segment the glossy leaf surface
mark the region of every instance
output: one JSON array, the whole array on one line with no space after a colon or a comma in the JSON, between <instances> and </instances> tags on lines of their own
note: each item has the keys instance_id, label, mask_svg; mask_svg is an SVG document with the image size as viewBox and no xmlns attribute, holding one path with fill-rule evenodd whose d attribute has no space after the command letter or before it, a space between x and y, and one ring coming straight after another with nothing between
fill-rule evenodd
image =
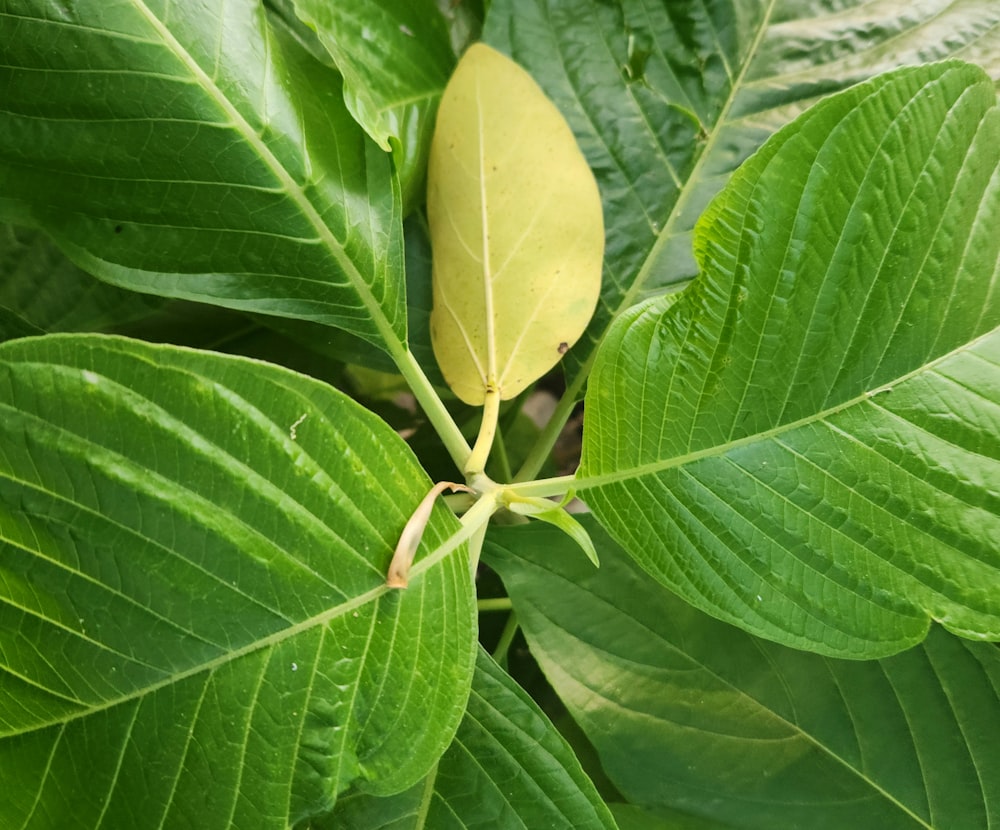
<instances>
[{"instance_id":1,"label":"glossy leaf surface","mask_svg":"<svg viewBox=\"0 0 1000 830\"><path fill-rule=\"evenodd\" d=\"M586 327L598 298L603 247L603 223L600 199L594 179L564 119L525 71L493 49L480 44L469 48L448 84L438 114L428 171L428 216L432 238L434 304L431 319L432 343L445 379L463 402L482 405L487 389L499 390L502 399L512 398L556 364Z\"/></svg>"},{"instance_id":2,"label":"glossy leaf surface","mask_svg":"<svg viewBox=\"0 0 1000 830\"><path fill-rule=\"evenodd\" d=\"M343 76L345 101L354 118L383 150L392 151L403 191L405 204L419 203L436 111L442 92L455 63L447 25L434 0L353 0L349 3L320 0L294 0L299 15L313 27Z\"/></svg>"},{"instance_id":3,"label":"glossy leaf surface","mask_svg":"<svg viewBox=\"0 0 1000 830\"><path fill-rule=\"evenodd\" d=\"M465 547L413 580L409 591L387 593L382 583L395 540L429 483L404 444L384 423L330 387L283 369L248 360L97 336L55 336L6 343L0 349L0 768L4 769L0 822L5 827L285 827L299 819L331 808L338 793L351 784L379 794L400 791L422 778L449 743L462 716L475 656L475 613ZM442 507L432 516L419 557L454 541L458 522Z\"/></svg>"},{"instance_id":4,"label":"glossy leaf surface","mask_svg":"<svg viewBox=\"0 0 1000 830\"><path fill-rule=\"evenodd\" d=\"M690 234L701 212L737 167L773 133L821 97L894 68L955 56L982 65L995 81L1000 81L1000 4L978 0L835 0L625 0L619 3L584 0L492 0L483 38L528 69L569 121L601 187L607 228L607 251L600 304L587 333L568 358L579 365L571 374L571 389L581 391L593 352L613 318L642 298L668 290L697 274Z\"/></svg>"},{"instance_id":5,"label":"glossy leaf surface","mask_svg":"<svg viewBox=\"0 0 1000 830\"><path fill-rule=\"evenodd\" d=\"M608 811L566 743L533 701L482 649L478 658L468 708L454 740L429 778L406 792L388 799L347 794L331 817L324 822L314 822L315 830L464 830L523 829L554 827L594 830L615 827Z\"/></svg>"},{"instance_id":6,"label":"glossy leaf surface","mask_svg":"<svg viewBox=\"0 0 1000 830\"><path fill-rule=\"evenodd\" d=\"M846 827L914 828L988 827L1000 804L1000 651L994 645L963 641L935 626L923 644L892 658L866 662L831 659L766 642L705 615L654 582L589 517L585 517L603 561L596 572L555 529L537 525L503 530L485 550L487 561L501 572L530 646L554 688L599 751L604 769L633 806L692 814L691 822L637 822L628 827L778 828L804 827L840 830Z\"/></svg>"},{"instance_id":7,"label":"glossy leaf surface","mask_svg":"<svg viewBox=\"0 0 1000 830\"><path fill-rule=\"evenodd\" d=\"M106 280L136 290L314 321L344 328L386 349L399 348L406 335L399 195L389 160L362 132L343 105L338 74L313 59L278 24L272 28L260 3L238 0L215 6L92 0L66 5L27 0L0 8L0 86L5 90L0 125L0 216L45 228L77 264Z\"/></svg>"},{"instance_id":8,"label":"glossy leaf surface","mask_svg":"<svg viewBox=\"0 0 1000 830\"><path fill-rule=\"evenodd\" d=\"M695 243L703 274L676 303L649 302L624 315L606 340L590 381L579 491L604 524L649 572L691 603L754 633L825 653L867 658L892 653L920 641L932 618L971 637L1000 638L1000 501L1000 420L1000 235L1000 117L993 85L974 67L954 62L894 72L825 100L772 138L735 176L702 218Z\"/></svg>"}]
</instances>

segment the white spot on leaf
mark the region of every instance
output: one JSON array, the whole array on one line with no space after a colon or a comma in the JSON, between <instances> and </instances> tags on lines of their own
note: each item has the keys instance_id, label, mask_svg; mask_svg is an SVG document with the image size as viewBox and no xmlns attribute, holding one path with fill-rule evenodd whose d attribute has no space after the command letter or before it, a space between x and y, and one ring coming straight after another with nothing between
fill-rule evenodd
<instances>
[{"instance_id":1,"label":"white spot on leaf","mask_svg":"<svg viewBox=\"0 0 1000 830\"><path fill-rule=\"evenodd\" d=\"M308 413L304 413L289 427L289 436L292 441L297 440L297 430L307 418Z\"/></svg>"}]
</instances>

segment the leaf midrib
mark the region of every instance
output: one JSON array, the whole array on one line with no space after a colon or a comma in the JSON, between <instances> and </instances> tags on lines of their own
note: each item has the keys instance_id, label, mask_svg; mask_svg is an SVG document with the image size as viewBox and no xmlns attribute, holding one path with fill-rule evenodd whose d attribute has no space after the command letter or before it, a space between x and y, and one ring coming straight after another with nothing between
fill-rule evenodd
<instances>
[{"instance_id":1,"label":"leaf midrib","mask_svg":"<svg viewBox=\"0 0 1000 830\"><path fill-rule=\"evenodd\" d=\"M143 686L133 691L97 704L81 704L80 711L46 720L33 721L27 728L0 733L0 740L32 733L56 725L63 725L105 711L132 700L137 700L202 673L211 671L255 652L278 644L316 627L323 626L360 608L397 589L381 584L336 606L248 643L243 646L168 676L161 681ZM411 581L424 572L429 570L451 554L477 532L481 525L471 522L441 541L436 548L427 552L411 571ZM470 512L477 516L486 509L488 518L494 503L489 499L481 499Z\"/></svg>"},{"instance_id":2,"label":"leaf midrib","mask_svg":"<svg viewBox=\"0 0 1000 830\"><path fill-rule=\"evenodd\" d=\"M718 673L715 669L686 651L675 643L663 639L660 633L636 617L624 611L606 598L571 582L571 589L584 590L601 603L610 607L616 612L625 613L628 619L649 633L651 637L666 642L671 650L698 667L719 683L741 697L751 700L762 710L786 726L793 734L798 735L865 783L908 816L915 820L922 827L933 830L933 826L928 824L882 786L799 724L776 711L773 707ZM589 649L598 651L614 661L628 663L650 669L649 664L616 654L583 639L565 628L536 604L534 611L547 620L548 624ZM598 690L592 688L570 673L572 679L617 708L625 708L621 704L606 697ZM562 581L567 581L560 573L546 567L544 572ZM535 567L541 566L509 550L514 557ZM562 671L567 672L560 662L555 661ZM821 657L825 662L831 658ZM755 639L754 644L760 649Z\"/></svg>"},{"instance_id":3,"label":"leaf midrib","mask_svg":"<svg viewBox=\"0 0 1000 830\"><path fill-rule=\"evenodd\" d=\"M486 376L483 381L487 391L496 387L498 380L493 282L493 278L490 245L490 234L485 165L485 146L486 136L483 119L483 96L480 84L480 78L477 72L476 79L477 153L478 157L479 195L479 202L481 226L482 272L484 303L484 325L487 357Z\"/></svg>"},{"instance_id":4,"label":"leaf midrib","mask_svg":"<svg viewBox=\"0 0 1000 830\"><path fill-rule=\"evenodd\" d=\"M586 490L656 474L708 458L720 457L740 448L786 434L804 426L820 423L850 408L869 401L882 393L889 393L896 386L933 369L956 355L974 348L1000 332L998 327L915 369L889 382L855 396L843 402L815 413L761 432L685 454L618 469L614 471L593 475L575 476L574 481L577 490Z\"/></svg>"},{"instance_id":5,"label":"leaf midrib","mask_svg":"<svg viewBox=\"0 0 1000 830\"><path fill-rule=\"evenodd\" d=\"M140 699L202 673L211 672L220 667L255 652L271 647L306 631L326 624L366 605L392 590L383 584L311 617L207 661L202 662L187 669L173 673L161 681L143 686L133 691L97 704L82 703L80 711L48 720L35 720L27 728L0 732L0 740L34 733L55 725L63 725L113 708L127 702Z\"/></svg>"},{"instance_id":6,"label":"leaf midrib","mask_svg":"<svg viewBox=\"0 0 1000 830\"><path fill-rule=\"evenodd\" d=\"M675 227L696 190L694 184L718 140L747 73L766 33L777 0L770 0L738 75L732 82L729 94L720 111L714 126L703 148L683 186L669 216L643 260L635 279L612 310L607 324L594 338L593 346L568 383L557 407L539 440L554 442L582 394L602 345L615 321L638 301L667 242L675 236ZM533 477L542 465L536 457L541 455L533 449L524 468L514 479L519 480L524 472L531 472ZM670 288L676 292L681 287L675 285Z\"/></svg>"},{"instance_id":7,"label":"leaf midrib","mask_svg":"<svg viewBox=\"0 0 1000 830\"><path fill-rule=\"evenodd\" d=\"M664 246L675 236L674 228L697 189L693 184L699 179L702 169L709 158L728 120L728 115L738 95L743 90L743 82L769 26L770 20L777 0L770 0L754 38L747 51L745 59L738 75L732 81L729 94L722 106L714 126L696 162L687 178L671 213L645 258L635 280L623 295L614 317L635 304L650 276Z\"/></svg>"},{"instance_id":8,"label":"leaf midrib","mask_svg":"<svg viewBox=\"0 0 1000 830\"><path fill-rule=\"evenodd\" d=\"M355 288L392 356L397 358L406 346L398 337L380 305L360 272L318 212L286 169L233 103L227 98L196 60L152 11L145 0L137 0L136 7L168 48L187 69L205 92L230 120L234 128L261 159L278 181L284 191L316 231L319 238ZM257 28L258 33L266 41L269 36L266 29Z\"/></svg>"}]
</instances>

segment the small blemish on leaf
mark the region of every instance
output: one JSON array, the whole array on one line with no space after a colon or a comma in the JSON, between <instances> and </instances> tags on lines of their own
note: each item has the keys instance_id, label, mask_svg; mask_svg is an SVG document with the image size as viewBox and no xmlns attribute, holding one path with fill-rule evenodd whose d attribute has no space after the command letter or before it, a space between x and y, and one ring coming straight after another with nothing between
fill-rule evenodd
<instances>
[{"instance_id":1,"label":"small blemish on leaf","mask_svg":"<svg viewBox=\"0 0 1000 830\"><path fill-rule=\"evenodd\" d=\"M569 347L567 341L563 341L559 343L557 350L561 356L567 352Z\"/></svg>"},{"instance_id":2,"label":"small blemish on leaf","mask_svg":"<svg viewBox=\"0 0 1000 830\"><path fill-rule=\"evenodd\" d=\"M645 82L646 67L651 51L646 44L641 44L634 34L630 32L627 41L627 60L622 68L627 82L632 83L641 83Z\"/></svg>"},{"instance_id":3,"label":"small blemish on leaf","mask_svg":"<svg viewBox=\"0 0 1000 830\"><path fill-rule=\"evenodd\" d=\"M292 441L297 440L297 430L307 418L308 413L303 413L290 427L289 432L289 436Z\"/></svg>"},{"instance_id":4,"label":"small blemish on leaf","mask_svg":"<svg viewBox=\"0 0 1000 830\"><path fill-rule=\"evenodd\" d=\"M865 392L867 398L872 398L878 395L891 393L893 389L892 385L889 385Z\"/></svg>"},{"instance_id":5,"label":"small blemish on leaf","mask_svg":"<svg viewBox=\"0 0 1000 830\"><path fill-rule=\"evenodd\" d=\"M114 227L114 234L118 234L122 233L123 229L123 226L119 224Z\"/></svg>"}]
</instances>

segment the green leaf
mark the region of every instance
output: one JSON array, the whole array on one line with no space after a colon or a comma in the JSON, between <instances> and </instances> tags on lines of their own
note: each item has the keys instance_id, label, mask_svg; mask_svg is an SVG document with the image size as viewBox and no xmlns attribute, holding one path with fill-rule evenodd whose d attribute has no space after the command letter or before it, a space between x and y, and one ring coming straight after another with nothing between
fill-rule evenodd
<instances>
[{"instance_id":1,"label":"green leaf","mask_svg":"<svg viewBox=\"0 0 1000 830\"><path fill-rule=\"evenodd\" d=\"M1000 4L978 0L950 0L902 4L896 0L623 0L619 3L590 0L492 0L483 40L514 58L534 76L567 118L598 180L604 203L608 239L601 302L585 336L571 353L571 394L581 393L594 350L614 318L642 298L668 290L698 273L692 256L691 233L698 216L736 168L773 133L821 97L896 67L957 56L983 65L995 81L1000 81Z\"/></svg>"},{"instance_id":2,"label":"green leaf","mask_svg":"<svg viewBox=\"0 0 1000 830\"><path fill-rule=\"evenodd\" d=\"M452 0L435 0L436 5L445 21L448 30L453 51L460 56L474 42L481 38L485 10L489 5L490 0L463 0L457 3Z\"/></svg>"},{"instance_id":3,"label":"green leaf","mask_svg":"<svg viewBox=\"0 0 1000 830\"><path fill-rule=\"evenodd\" d=\"M696 606L759 635L824 653L861 658L889 654L921 641L932 618L968 637L1000 639L1000 504L994 483L1000 479L1000 329L1000 296L996 291L1000 262L1000 116L992 83L973 66L952 62L893 72L825 100L773 137L736 175L707 211L698 228L696 250L703 274L679 300L669 304L654 300L623 315L605 342L591 377L578 491L621 544L654 576Z\"/></svg>"},{"instance_id":4,"label":"green leaf","mask_svg":"<svg viewBox=\"0 0 1000 830\"><path fill-rule=\"evenodd\" d=\"M499 391L501 399L511 399L555 365L587 326L598 297L604 238L600 199L593 177L564 119L527 73L508 58L480 43L466 51L444 93L432 144L428 178L428 213L434 257L434 305L431 318L432 343L443 375L460 399L472 405L483 405L487 391Z\"/></svg>"},{"instance_id":5,"label":"green leaf","mask_svg":"<svg viewBox=\"0 0 1000 830\"><path fill-rule=\"evenodd\" d=\"M360 795L345 796L329 819L310 825L317 830L377 830L390 827L399 830L487 828L609 828L616 828L609 812L567 744L529 696L491 658L480 649L468 708L453 742L430 777L407 792L389 799Z\"/></svg>"},{"instance_id":6,"label":"green leaf","mask_svg":"<svg viewBox=\"0 0 1000 830\"><path fill-rule=\"evenodd\" d=\"M0 306L0 341L44 334L43 330L39 328L11 310Z\"/></svg>"},{"instance_id":7,"label":"green leaf","mask_svg":"<svg viewBox=\"0 0 1000 830\"><path fill-rule=\"evenodd\" d=\"M591 519L588 526L600 552L603 568L595 572L556 530L537 525L501 529L486 546L483 557L502 575L534 656L568 708L596 746L607 774L632 804L654 810L678 810L706 820L679 826L750 828L920 828L987 827L1000 806L1000 650L991 645L965 642L935 626L924 643L902 654L872 662L829 659L760 640L697 611L651 580Z\"/></svg>"},{"instance_id":8,"label":"green leaf","mask_svg":"<svg viewBox=\"0 0 1000 830\"><path fill-rule=\"evenodd\" d=\"M5 90L0 125L0 217L45 228L74 262L103 279L131 289L323 323L343 328L393 352L406 338L399 195L389 159L365 136L342 104L338 74L314 60L279 24L269 25L262 7L251 0L234 0L213 9L184 3L159 8L134 0L109 5L103 0L82 0L69 6L25 0L16 14L0 15L0 86Z\"/></svg>"},{"instance_id":9,"label":"green leaf","mask_svg":"<svg viewBox=\"0 0 1000 830\"><path fill-rule=\"evenodd\" d=\"M446 22L434 0L354 0L350 3L332 3L325 0L294 0L297 12L315 31L343 76L346 105L356 120L383 150L391 149L402 188L404 205L414 206L422 195L427 156L439 100L455 63Z\"/></svg>"},{"instance_id":10,"label":"green leaf","mask_svg":"<svg viewBox=\"0 0 1000 830\"><path fill-rule=\"evenodd\" d=\"M561 505L544 498L531 498L519 497L511 492L503 495L503 501L507 509L516 514L530 517L546 523L558 528L574 541L595 567L600 567L599 558L592 541L584 528L564 507L572 498L572 494L568 495Z\"/></svg>"},{"instance_id":11,"label":"green leaf","mask_svg":"<svg viewBox=\"0 0 1000 830\"><path fill-rule=\"evenodd\" d=\"M0 345L0 688L1 826L279 828L332 807L337 795L350 785L386 795L419 781L450 743L464 710L475 654L475 608L465 546L418 574L407 592L386 592L385 571L397 536L429 483L405 445L384 423L324 384L268 364L105 336L51 336ZM418 558L441 557L461 541L455 517L441 507L433 514Z\"/></svg>"},{"instance_id":12,"label":"green leaf","mask_svg":"<svg viewBox=\"0 0 1000 830\"><path fill-rule=\"evenodd\" d=\"M654 811L627 804L609 804L619 830L732 830L733 825L725 824L702 818L694 818L689 815L659 808Z\"/></svg>"},{"instance_id":13,"label":"green leaf","mask_svg":"<svg viewBox=\"0 0 1000 830\"><path fill-rule=\"evenodd\" d=\"M98 330L134 321L148 316L163 302L103 283L70 263L42 232L8 225L0 225L0 305L17 315L39 334L46 332Z\"/></svg>"},{"instance_id":14,"label":"green leaf","mask_svg":"<svg viewBox=\"0 0 1000 830\"><path fill-rule=\"evenodd\" d=\"M430 331L430 316L432 304L430 241L426 225L419 216L411 216L404 223L405 266L407 314L408 348L431 382L443 389L446 385L437 368L431 344ZM385 353L372 349L367 342L344 331L300 320L291 320L271 317L266 321L269 326L330 360L349 363L388 373L397 371L392 359Z\"/></svg>"}]
</instances>

